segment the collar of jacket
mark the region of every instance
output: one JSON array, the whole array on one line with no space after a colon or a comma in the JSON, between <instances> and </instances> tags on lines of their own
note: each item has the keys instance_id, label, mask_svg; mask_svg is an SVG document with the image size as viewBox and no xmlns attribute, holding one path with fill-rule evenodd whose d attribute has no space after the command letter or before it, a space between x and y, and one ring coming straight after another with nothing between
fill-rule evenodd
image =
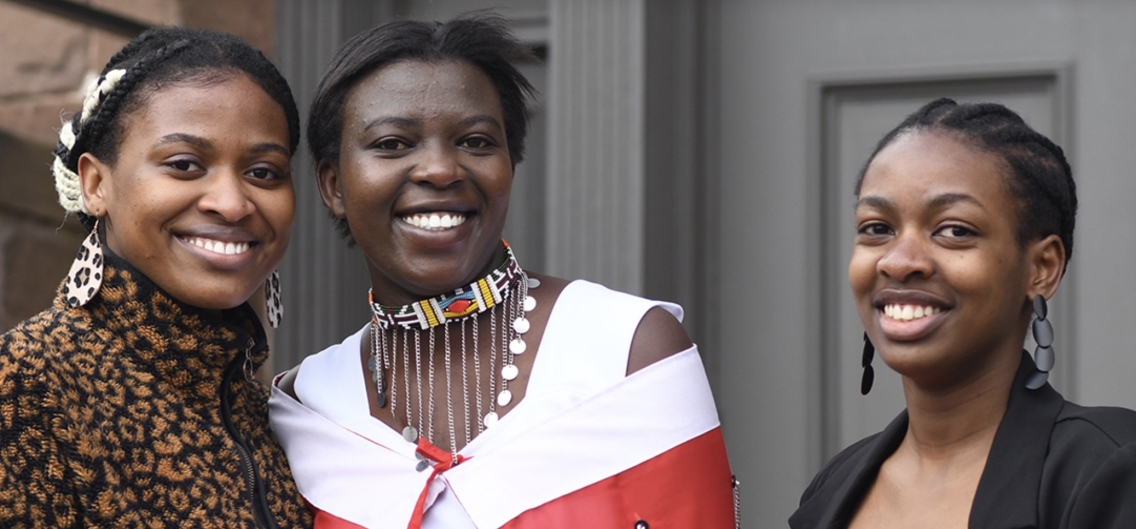
<instances>
[{"instance_id":1,"label":"collar of jacket","mask_svg":"<svg viewBox=\"0 0 1136 529\"><path fill-rule=\"evenodd\" d=\"M1025 389L1025 378L1037 368L1032 359L1025 351L1015 377L1006 412L997 430L972 506L968 526L972 529L994 529L1038 527L1038 498L1044 464L1054 423L1064 403L1063 397L1048 384L1037 390ZM828 528L846 527L875 479L884 461L898 448L908 429L908 415L905 409L881 432L860 442L863 446L854 451L862 454L842 480L836 474L843 473L838 469L811 497L793 517L809 527ZM820 514L815 523L807 522L810 512Z\"/></svg>"},{"instance_id":2,"label":"collar of jacket","mask_svg":"<svg viewBox=\"0 0 1136 529\"><path fill-rule=\"evenodd\" d=\"M250 361L249 367L254 371L268 358L266 335L258 317L247 302L229 310L213 311L186 304L172 297L126 261L104 246L104 278L98 294L83 307L69 309L60 290L55 300L56 309L85 312L91 327L78 335L79 346L102 350L103 354L122 355L186 395L215 400L226 367L232 363Z\"/></svg>"}]
</instances>

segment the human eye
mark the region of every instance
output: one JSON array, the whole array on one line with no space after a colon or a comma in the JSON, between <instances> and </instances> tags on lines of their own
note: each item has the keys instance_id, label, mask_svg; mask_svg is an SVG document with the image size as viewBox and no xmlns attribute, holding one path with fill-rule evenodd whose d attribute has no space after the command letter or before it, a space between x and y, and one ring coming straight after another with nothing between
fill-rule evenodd
<instances>
[{"instance_id":1,"label":"human eye","mask_svg":"<svg viewBox=\"0 0 1136 529\"><path fill-rule=\"evenodd\" d=\"M276 180L281 180L285 178L285 172L274 167L260 166L256 166L247 171L246 174L251 178L258 180L263 180L267 181Z\"/></svg>"},{"instance_id":2,"label":"human eye","mask_svg":"<svg viewBox=\"0 0 1136 529\"><path fill-rule=\"evenodd\" d=\"M404 139L393 137L385 137L378 140L372 144L374 149L385 152L391 152L402 151L410 148L411 144Z\"/></svg>"},{"instance_id":3,"label":"human eye","mask_svg":"<svg viewBox=\"0 0 1136 529\"><path fill-rule=\"evenodd\" d=\"M963 240L971 238L978 234L970 228L965 226L952 224L941 227L935 233L936 236L950 240Z\"/></svg>"},{"instance_id":4,"label":"human eye","mask_svg":"<svg viewBox=\"0 0 1136 529\"><path fill-rule=\"evenodd\" d=\"M164 165L169 168L181 173L198 172L203 170L202 166L194 159L186 158L175 158L166 161Z\"/></svg>"},{"instance_id":5,"label":"human eye","mask_svg":"<svg viewBox=\"0 0 1136 529\"><path fill-rule=\"evenodd\" d=\"M475 135L463 139L460 143L461 146L472 150L485 150L493 147L497 144L486 136L480 135Z\"/></svg>"},{"instance_id":6,"label":"human eye","mask_svg":"<svg viewBox=\"0 0 1136 529\"><path fill-rule=\"evenodd\" d=\"M893 234L893 229L885 223L876 221L862 223L858 228L858 235L865 237L876 238Z\"/></svg>"}]
</instances>

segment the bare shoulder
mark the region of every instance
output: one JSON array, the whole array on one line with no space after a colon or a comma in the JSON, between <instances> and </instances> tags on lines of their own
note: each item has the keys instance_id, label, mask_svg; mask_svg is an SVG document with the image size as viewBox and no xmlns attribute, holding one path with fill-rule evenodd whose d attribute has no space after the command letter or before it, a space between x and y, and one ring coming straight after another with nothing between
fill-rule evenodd
<instances>
[{"instance_id":1,"label":"bare shoulder","mask_svg":"<svg viewBox=\"0 0 1136 529\"><path fill-rule=\"evenodd\" d=\"M291 397L298 402L301 402L295 391L295 381L300 369L300 365L296 365L281 375L275 383L276 387Z\"/></svg>"},{"instance_id":2,"label":"bare shoulder","mask_svg":"<svg viewBox=\"0 0 1136 529\"><path fill-rule=\"evenodd\" d=\"M669 312L661 307L656 306L647 311L638 326L632 341L628 359L627 376L661 360L688 349L693 346L692 342L681 323Z\"/></svg>"},{"instance_id":3,"label":"bare shoulder","mask_svg":"<svg viewBox=\"0 0 1136 529\"><path fill-rule=\"evenodd\" d=\"M526 272L530 280L530 287L527 293L536 299L539 307L542 304L550 305L556 301L561 293L570 281L560 278L538 273Z\"/></svg>"}]
</instances>

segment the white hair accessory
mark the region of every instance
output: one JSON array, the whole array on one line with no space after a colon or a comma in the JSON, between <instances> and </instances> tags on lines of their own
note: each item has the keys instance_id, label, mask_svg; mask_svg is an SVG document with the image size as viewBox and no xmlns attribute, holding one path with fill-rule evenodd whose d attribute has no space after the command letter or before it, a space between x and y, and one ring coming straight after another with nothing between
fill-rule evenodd
<instances>
[{"instance_id":1,"label":"white hair accessory","mask_svg":"<svg viewBox=\"0 0 1136 529\"><path fill-rule=\"evenodd\" d=\"M113 89L115 85L122 77L126 73L126 69L116 69L108 72L104 75L95 88L88 93L84 101L82 116L81 121L85 121L90 118L98 107L104 97Z\"/></svg>"},{"instance_id":2,"label":"white hair accessory","mask_svg":"<svg viewBox=\"0 0 1136 529\"><path fill-rule=\"evenodd\" d=\"M108 71L87 91L79 121L64 122L59 135L59 141L67 150L65 156L69 156L75 144L77 131L96 112L106 95L110 93L126 72L125 68ZM80 179L76 172L69 169L63 159L57 154L52 165L52 171L55 178L55 185L61 206L68 212L79 212L91 215L83 200Z\"/></svg>"}]
</instances>

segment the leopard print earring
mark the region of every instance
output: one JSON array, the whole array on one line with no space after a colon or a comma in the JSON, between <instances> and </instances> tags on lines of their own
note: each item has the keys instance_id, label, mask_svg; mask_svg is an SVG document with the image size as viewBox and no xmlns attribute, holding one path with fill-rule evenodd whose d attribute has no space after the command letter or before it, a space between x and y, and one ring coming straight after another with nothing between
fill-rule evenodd
<instances>
[{"instance_id":1,"label":"leopard print earring","mask_svg":"<svg viewBox=\"0 0 1136 529\"><path fill-rule=\"evenodd\" d=\"M96 295L100 288L104 277L104 258L98 235L99 231L99 221L97 220L89 235L84 241L69 271L63 292L66 301L69 306L75 308L85 305Z\"/></svg>"},{"instance_id":2,"label":"leopard print earring","mask_svg":"<svg viewBox=\"0 0 1136 529\"><path fill-rule=\"evenodd\" d=\"M273 328L277 328L282 318L283 312L283 307L280 290L280 279L278 270L274 270L266 281L264 289L266 301L266 312L269 325Z\"/></svg>"}]
</instances>

